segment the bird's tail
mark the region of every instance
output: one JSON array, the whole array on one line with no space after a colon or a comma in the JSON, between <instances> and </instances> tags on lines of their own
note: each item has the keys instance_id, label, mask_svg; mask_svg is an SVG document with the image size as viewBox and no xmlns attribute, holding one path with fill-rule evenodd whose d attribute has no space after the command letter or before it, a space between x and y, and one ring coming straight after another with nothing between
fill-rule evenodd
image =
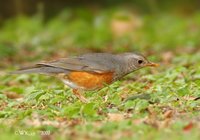
<instances>
[{"instance_id":1,"label":"bird's tail","mask_svg":"<svg viewBox=\"0 0 200 140\"><path fill-rule=\"evenodd\" d=\"M16 71L11 72L10 74L29 74L33 73L40 74L45 74L60 73L65 72L65 73L69 71L62 69L54 67L39 65L34 65L36 66L27 67L20 69Z\"/></svg>"}]
</instances>

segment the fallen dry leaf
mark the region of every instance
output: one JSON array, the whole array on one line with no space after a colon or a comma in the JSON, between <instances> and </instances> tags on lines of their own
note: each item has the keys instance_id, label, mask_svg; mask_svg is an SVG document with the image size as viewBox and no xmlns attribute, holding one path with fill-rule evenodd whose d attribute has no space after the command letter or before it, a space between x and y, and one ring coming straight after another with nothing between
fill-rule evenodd
<instances>
[{"instance_id":1,"label":"fallen dry leaf","mask_svg":"<svg viewBox=\"0 0 200 140\"><path fill-rule=\"evenodd\" d=\"M164 118L172 118L173 115L173 111L171 110L169 110L164 113Z\"/></svg>"},{"instance_id":2,"label":"fallen dry leaf","mask_svg":"<svg viewBox=\"0 0 200 140\"><path fill-rule=\"evenodd\" d=\"M159 122L159 128L164 128L169 127L170 123L171 125L172 119L167 118L167 119L164 120Z\"/></svg>"},{"instance_id":3,"label":"fallen dry leaf","mask_svg":"<svg viewBox=\"0 0 200 140\"><path fill-rule=\"evenodd\" d=\"M143 89L147 90L151 88L153 86L151 85L153 84L149 83L143 87L145 88Z\"/></svg>"},{"instance_id":4,"label":"fallen dry leaf","mask_svg":"<svg viewBox=\"0 0 200 140\"><path fill-rule=\"evenodd\" d=\"M41 135L41 140L53 140L53 136L51 135Z\"/></svg>"},{"instance_id":5,"label":"fallen dry leaf","mask_svg":"<svg viewBox=\"0 0 200 140\"><path fill-rule=\"evenodd\" d=\"M192 122L190 122L190 123L183 127L184 132L185 131L189 131L194 127L194 123Z\"/></svg>"},{"instance_id":6,"label":"fallen dry leaf","mask_svg":"<svg viewBox=\"0 0 200 140\"><path fill-rule=\"evenodd\" d=\"M14 92L5 92L4 94L8 97L6 98L15 99L22 98L22 95L20 95Z\"/></svg>"},{"instance_id":7,"label":"fallen dry leaf","mask_svg":"<svg viewBox=\"0 0 200 140\"><path fill-rule=\"evenodd\" d=\"M131 122L133 122L133 124L137 125L141 124L145 122L146 118L142 118L140 119L135 119Z\"/></svg>"},{"instance_id":8,"label":"fallen dry leaf","mask_svg":"<svg viewBox=\"0 0 200 140\"><path fill-rule=\"evenodd\" d=\"M169 64L173 58L174 56L175 55L171 52L170 51L162 53L162 61L167 64Z\"/></svg>"},{"instance_id":9,"label":"fallen dry leaf","mask_svg":"<svg viewBox=\"0 0 200 140\"><path fill-rule=\"evenodd\" d=\"M5 107L9 104L6 102L1 102L0 105L0 111L5 109Z\"/></svg>"},{"instance_id":10,"label":"fallen dry leaf","mask_svg":"<svg viewBox=\"0 0 200 140\"><path fill-rule=\"evenodd\" d=\"M69 127L75 127L73 126L84 124L83 120L79 119L73 119L69 121L67 122L69 123L67 123Z\"/></svg>"},{"instance_id":11,"label":"fallen dry leaf","mask_svg":"<svg viewBox=\"0 0 200 140\"><path fill-rule=\"evenodd\" d=\"M185 96L182 98L188 101L198 100L198 97L190 96Z\"/></svg>"},{"instance_id":12,"label":"fallen dry leaf","mask_svg":"<svg viewBox=\"0 0 200 140\"><path fill-rule=\"evenodd\" d=\"M124 115L119 113L108 113L107 116L108 116L108 120L111 121L120 121L124 120Z\"/></svg>"}]
</instances>

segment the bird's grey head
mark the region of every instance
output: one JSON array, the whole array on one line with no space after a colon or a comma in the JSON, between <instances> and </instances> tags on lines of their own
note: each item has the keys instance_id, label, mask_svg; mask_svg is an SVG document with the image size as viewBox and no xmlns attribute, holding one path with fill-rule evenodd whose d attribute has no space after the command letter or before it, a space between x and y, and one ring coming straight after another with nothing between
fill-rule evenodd
<instances>
[{"instance_id":1,"label":"bird's grey head","mask_svg":"<svg viewBox=\"0 0 200 140\"><path fill-rule=\"evenodd\" d=\"M158 66L158 65L147 60L143 55L135 53L124 53L122 54L117 55L119 56L119 57L123 62L124 65L125 63L124 68L124 73L127 74L131 72L139 69L145 67L150 66L154 66L152 67Z\"/></svg>"}]
</instances>

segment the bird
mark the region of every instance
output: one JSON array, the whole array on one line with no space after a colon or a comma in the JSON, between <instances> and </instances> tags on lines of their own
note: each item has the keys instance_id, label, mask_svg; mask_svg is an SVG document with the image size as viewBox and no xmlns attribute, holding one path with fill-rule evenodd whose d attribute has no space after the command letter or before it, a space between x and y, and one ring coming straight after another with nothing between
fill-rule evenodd
<instances>
[{"instance_id":1,"label":"bird","mask_svg":"<svg viewBox=\"0 0 200 140\"><path fill-rule=\"evenodd\" d=\"M149 66L154 67L158 66L158 64L151 62L144 56L142 54L130 52L115 54L107 53L89 53L77 56L70 57L66 58L62 58L55 60L44 62L37 63L31 66L22 68L10 73L15 74L29 74L33 73L38 74L44 74L54 76L62 81L66 85L71 88L75 96L80 99L80 101L87 103L89 101L83 96L82 91L93 90L98 90L108 86L118 80L130 73L145 67Z\"/></svg>"}]
</instances>

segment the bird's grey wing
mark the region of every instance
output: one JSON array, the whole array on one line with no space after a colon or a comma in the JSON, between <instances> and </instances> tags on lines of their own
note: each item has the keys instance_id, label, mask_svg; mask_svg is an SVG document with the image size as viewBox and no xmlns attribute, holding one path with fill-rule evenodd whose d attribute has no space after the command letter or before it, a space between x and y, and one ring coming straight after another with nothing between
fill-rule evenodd
<instances>
[{"instance_id":1,"label":"bird's grey wing","mask_svg":"<svg viewBox=\"0 0 200 140\"><path fill-rule=\"evenodd\" d=\"M48 66L56 68L68 70L81 71L86 71L100 73L109 72L113 72L114 68L113 63L112 65L113 61L111 59L105 58L94 56L89 56L85 55L87 56L83 56L71 58L65 58L58 60L50 62L36 64L39 65Z\"/></svg>"},{"instance_id":2,"label":"bird's grey wing","mask_svg":"<svg viewBox=\"0 0 200 140\"><path fill-rule=\"evenodd\" d=\"M12 72L13 74L32 73L50 74L61 73L67 73L71 71L85 71L97 73L114 72L115 72L116 68L117 64L118 66L119 60L118 62L114 56L114 55L103 53L95 53L91 54L88 54L77 57L69 58L65 58L54 61L48 62L38 63L33 66L29 67L23 68L14 72Z\"/></svg>"}]
</instances>

